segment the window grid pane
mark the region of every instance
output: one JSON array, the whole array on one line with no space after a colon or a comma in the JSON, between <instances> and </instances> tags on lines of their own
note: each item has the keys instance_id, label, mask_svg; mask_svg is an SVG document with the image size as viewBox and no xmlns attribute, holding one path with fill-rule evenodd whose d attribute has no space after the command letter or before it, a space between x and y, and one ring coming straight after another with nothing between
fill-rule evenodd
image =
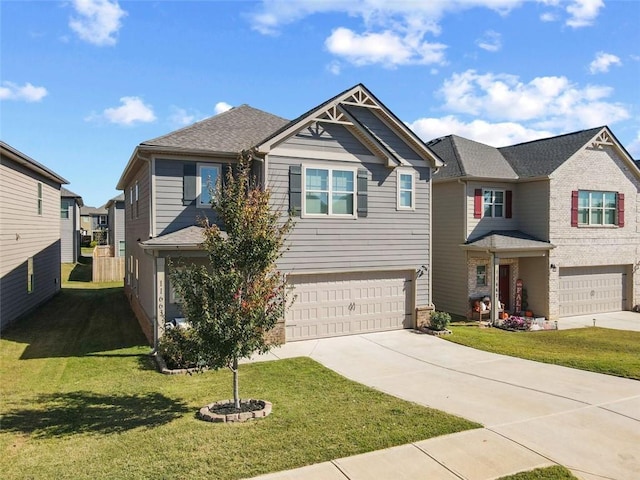
<instances>
[{"instance_id":1,"label":"window grid pane","mask_svg":"<svg viewBox=\"0 0 640 480\"><path fill-rule=\"evenodd\" d=\"M339 170L310 168L305 170L305 213L313 215L347 215L351 216L354 214L355 192L355 175L353 171L347 170Z\"/></svg>"},{"instance_id":2,"label":"window grid pane","mask_svg":"<svg viewBox=\"0 0 640 480\"><path fill-rule=\"evenodd\" d=\"M616 225L617 207L617 195L613 192L587 191L580 191L578 195L578 223L584 225Z\"/></svg>"}]
</instances>

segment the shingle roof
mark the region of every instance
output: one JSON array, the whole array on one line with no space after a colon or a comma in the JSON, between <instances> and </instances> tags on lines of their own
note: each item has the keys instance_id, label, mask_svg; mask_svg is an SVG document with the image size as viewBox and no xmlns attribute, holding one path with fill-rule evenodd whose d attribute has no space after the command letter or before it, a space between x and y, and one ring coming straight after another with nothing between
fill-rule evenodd
<instances>
[{"instance_id":1,"label":"shingle roof","mask_svg":"<svg viewBox=\"0 0 640 480\"><path fill-rule=\"evenodd\" d=\"M476 239L468 241L465 245L468 248L493 251L516 250L545 250L556 247L552 244L544 241L520 231L514 230L499 231L495 230L488 233Z\"/></svg>"},{"instance_id":2,"label":"shingle roof","mask_svg":"<svg viewBox=\"0 0 640 480\"><path fill-rule=\"evenodd\" d=\"M604 127L598 127L590 129L552 137L500 148L498 149L511 165L520 177L548 176L580 149Z\"/></svg>"},{"instance_id":3,"label":"shingle roof","mask_svg":"<svg viewBox=\"0 0 640 480\"><path fill-rule=\"evenodd\" d=\"M168 147L189 150L206 150L211 152L232 153L238 153L253 146L285 125L290 121L247 105L242 105L170 133L141 143L141 146L147 146Z\"/></svg>"},{"instance_id":4,"label":"shingle roof","mask_svg":"<svg viewBox=\"0 0 640 480\"><path fill-rule=\"evenodd\" d=\"M105 215L108 213L105 207L104 206L96 208L97 207L83 206L82 206L80 211L81 215Z\"/></svg>"},{"instance_id":5,"label":"shingle roof","mask_svg":"<svg viewBox=\"0 0 640 480\"><path fill-rule=\"evenodd\" d=\"M462 176L493 178L515 179L519 177L502 155L498 149L478 142L455 135L450 135L428 143L429 148L434 151L447 165L439 170L435 178L456 178Z\"/></svg>"},{"instance_id":6,"label":"shingle roof","mask_svg":"<svg viewBox=\"0 0 640 480\"><path fill-rule=\"evenodd\" d=\"M60 187L60 192L61 198L75 198L77 203L81 208L84 204L81 196L69 190L64 187Z\"/></svg>"},{"instance_id":7,"label":"shingle roof","mask_svg":"<svg viewBox=\"0 0 640 480\"><path fill-rule=\"evenodd\" d=\"M189 226L174 232L166 234L141 242L141 246L146 249L172 249L201 250L201 245L205 239L203 233L205 228L198 226ZM221 232L224 239L227 233Z\"/></svg>"},{"instance_id":8,"label":"shingle roof","mask_svg":"<svg viewBox=\"0 0 640 480\"><path fill-rule=\"evenodd\" d=\"M0 141L0 150L3 155L7 155L13 160L21 164L27 168L48 178L61 185L70 183L68 181L47 167L41 164L32 158L8 144L3 141Z\"/></svg>"}]
</instances>

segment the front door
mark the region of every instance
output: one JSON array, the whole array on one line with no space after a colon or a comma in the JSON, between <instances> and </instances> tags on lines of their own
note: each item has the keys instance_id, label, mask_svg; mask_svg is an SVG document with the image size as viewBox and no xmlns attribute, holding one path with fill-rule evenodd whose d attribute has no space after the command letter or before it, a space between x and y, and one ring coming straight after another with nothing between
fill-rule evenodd
<instances>
[{"instance_id":1,"label":"front door","mask_svg":"<svg viewBox=\"0 0 640 480\"><path fill-rule=\"evenodd\" d=\"M505 312L506 311L510 310L510 265L499 265L499 299L504 305Z\"/></svg>"}]
</instances>

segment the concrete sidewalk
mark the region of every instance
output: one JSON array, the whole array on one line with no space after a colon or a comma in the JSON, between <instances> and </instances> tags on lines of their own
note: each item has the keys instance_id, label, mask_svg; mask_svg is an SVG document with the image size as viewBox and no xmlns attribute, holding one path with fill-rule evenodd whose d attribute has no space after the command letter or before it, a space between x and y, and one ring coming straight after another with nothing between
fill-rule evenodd
<instances>
[{"instance_id":1,"label":"concrete sidewalk","mask_svg":"<svg viewBox=\"0 0 640 480\"><path fill-rule=\"evenodd\" d=\"M308 356L346 377L398 397L482 423L486 429L465 432L289 471L258 477L262 479L321 479L452 478L487 480L553 463L565 465L579 478L587 480L606 479L628 480L640 478L640 382L488 353L458 345L431 336L405 330L289 343L253 361Z\"/></svg>"},{"instance_id":2,"label":"concrete sidewalk","mask_svg":"<svg viewBox=\"0 0 640 480\"><path fill-rule=\"evenodd\" d=\"M558 321L558 329L562 330L567 329L590 327L596 326L598 327L632 331L640 331L640 313L628 311L615 312L568 317L564 317Z\"/></svg>"}]
</instances>

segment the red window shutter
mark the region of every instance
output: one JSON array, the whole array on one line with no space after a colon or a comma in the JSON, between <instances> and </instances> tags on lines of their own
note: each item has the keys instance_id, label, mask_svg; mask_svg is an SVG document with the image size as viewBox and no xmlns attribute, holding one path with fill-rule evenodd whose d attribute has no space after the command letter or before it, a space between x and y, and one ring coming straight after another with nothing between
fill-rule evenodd
<instances>
[{"instance_id":1,"label":"red window shutter","mask_svg":"<svg viewBox=\"0 0 640 480\"><path fill-rule=\"evenodd\" d=\"M482 217L482 189L475 189L474 196L474 218L478 219Z\"/></svg>"},{"instance_id":2,"label":"red window shutter","mask_svg":"<svg viewBox=\"0 0 640 480\"><path fill-rule=\"evenodd\" d=\"M512 192L511 190L507 190L505 196L505 203L506 201L505 210L505 217L508 218L512 218Z\"/></svg>"},{"instance_id":3,"label":"red window shutter","mask_svg":"<svg viewBox=\"0 0 640 480\"><path fill-rule=\"evenodd\" d=\"M577 227L578 225L578 191L572 191L571 204L571 226L573 227Z\"/></svg>"},{"instance_id":4,"label":"red window shutter","mask_svg":"<svg viewBox=\"0 0 640 480\"><path fill-rule=\"evenodd\" d=\"M624 194L622 193L618 193L617 196L617 214L618 212L617 221L617 225L620 227L624 227Z\"/></svg>"}]
</instances>

